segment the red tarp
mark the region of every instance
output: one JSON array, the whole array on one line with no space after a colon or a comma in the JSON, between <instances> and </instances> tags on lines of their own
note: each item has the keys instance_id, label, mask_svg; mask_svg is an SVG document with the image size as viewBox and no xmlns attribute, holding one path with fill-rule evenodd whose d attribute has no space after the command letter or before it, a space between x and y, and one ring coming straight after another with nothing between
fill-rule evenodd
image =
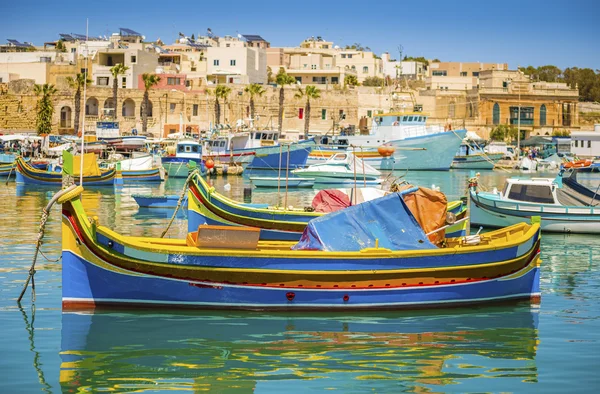
<instances>
[{"instance_id":1,"label":"red tarp","mask_svg":"<svg viewBox=\"0 0 600 394\"><path fill-rule=\"evenodd\" d=\"M333 212L349 207L351 204L350 199L344 192L333 189L328 190L322 190L317 193L312 202L312 206L316 212L322 212L326 213Z\"/></svg>"}]
</instances>

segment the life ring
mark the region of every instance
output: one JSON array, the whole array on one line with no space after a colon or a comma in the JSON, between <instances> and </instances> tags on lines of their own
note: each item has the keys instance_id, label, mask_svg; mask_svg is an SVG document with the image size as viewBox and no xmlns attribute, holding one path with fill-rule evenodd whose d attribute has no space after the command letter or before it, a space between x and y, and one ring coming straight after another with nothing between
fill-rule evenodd
<instances>
[{"instance_id":1,"label":"life ring","mask_svg":"<svg viewBox=\"0 0 600 394\"><path fill-rule=\"evenodd\" d=\"M395 123L394 121L392 125L394 126L398 126L399 124L398 120L397 122L396 120Z\"/></svg>"}]
</instances>

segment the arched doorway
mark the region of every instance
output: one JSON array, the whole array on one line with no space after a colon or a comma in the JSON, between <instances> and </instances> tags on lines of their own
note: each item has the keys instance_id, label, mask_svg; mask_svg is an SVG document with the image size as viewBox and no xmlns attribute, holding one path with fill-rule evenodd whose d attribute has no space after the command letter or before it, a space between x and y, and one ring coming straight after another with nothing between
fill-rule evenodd
<instances>
[{"instance_id":1,"label":"arched doorway","mask_svg":"<svg viewBox=\"0 0 600 394\"><path fill-rule=\"evenodd\" d=\"M498 125L500 122L500 108L498 103L495 103L493 107L493 123L494 125Z\"/></svg>"},{"instance_id":2,"label":"arched doorway","mask_svg":"<svg viewBox=\"0 0 600 394\"><path fill-rule=\"evenodd\" d=\"M122 108L122 116L127 117L135 117L135 102L131 99L127 99L123 101Z\"/></svg>"},{"instance_id":3,"label":"arched doorway","mask_svg":"<svg viewBox=\"0 0 600 394\"><path fill-rule=\"evenodd\" d=\"M542 104L540 108L540 126L545 126L547 121L546 118L546 114L547 110L545 104Z\"/></svg>"},{"instance_id":4,"label":"arched doorway","mask_svg":"<svg viewBox=\"0 0 600 394\"><path fill-rule=\"evenodd\" d=\"M152 118L153 114L153 106L151 101L149 99L148 102L147 116ZM140 117L144 116L143 115L143 106L144 108L143 102L141 106L140 104Z\"/></svg>"},{"instance_id":5,"label":"arched doorway","mask_svg":"<svg viewBox=\"0 0 600 394\"><path fill-rule=\"evenodd\" d=\"M63 128L71 128L72 126L72 111L70 107L68 106L63 106L60 111L60 127Z\"/></svg>"},{"instance_id":6,"label":"arched doorway","mask_svg":"<svg viewBox=\"0 0 600 394\"><path fill-rule=\"evenodd\" d=\"M98 116L99 104L98 100L93 97L91 97L87 99L85 109L85 115L88 116Z\"/></svg>"},{"instance_id":7,"label":"arched doorway","mask_svg":"<svg viewBox=\"0 0 600 394\"><path fill-rule=\"evenodd\" d=\"M103 108L104 110L104 115L107 116L115 116L116 114L116 104L114 101L112 97L105 100Z\"/></svg>"}]
</instances>

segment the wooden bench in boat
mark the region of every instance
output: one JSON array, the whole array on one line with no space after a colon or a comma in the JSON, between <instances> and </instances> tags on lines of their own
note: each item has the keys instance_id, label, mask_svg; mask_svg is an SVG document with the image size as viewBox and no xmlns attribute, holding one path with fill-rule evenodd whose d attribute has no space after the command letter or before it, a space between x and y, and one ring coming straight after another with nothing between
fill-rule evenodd
<instances>
[{"instance_id":1,"label":"wooden bench in boat","mask_svg":"<svg viewBox=\"0 0 600 394\"><path fill-rule=\"evenodd\" d=\"M257 249L260 233L260 229L256 228L213 225L199 225L198 231L188 233L186 240L187 246L193 246L202 248L215 249Z\"/></svg>"}]
</instances>

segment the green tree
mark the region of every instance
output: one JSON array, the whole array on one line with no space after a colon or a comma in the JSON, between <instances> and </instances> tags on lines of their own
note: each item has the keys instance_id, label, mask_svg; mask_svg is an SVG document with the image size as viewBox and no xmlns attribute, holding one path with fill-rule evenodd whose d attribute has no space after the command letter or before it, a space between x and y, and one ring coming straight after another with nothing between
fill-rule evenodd
<instances>
[{"instance_id":1,"label":"green tree","mask_svg":"<svg viewBox=\"0 0 600 394\"><path fill-rule=\"evenodd\" d=\"M119 79L119 75L124 75L129 68L123 64L119 63L109 69L113 77L113 105L115 105L113 118L116 119L117 117L117 107L118 109L117 100L117 95Z\"/></svg>"},{"instance_id":2,"label":"green tree","mask_svg":"<svg viewBox=\"0 0 600 394\"><path fill-rule=\"evenodd\" d=\"M320 91L317 87L312 85L306 86L304 91L300 88L298 88L298 92L295 95L295 97L300 99L304 97L306 98L305 111L305 116L304 135L305 139L308 138L310 119L311 108L310 101L312 99L316 99L320 98Z\"/></svg>"},{"instance_id":3,"label":"green tree","mask_svg":"<svg viewBox=\"0 0 600 394\"><path fill-rule=\"evenodd\" d=\"M498 125L491 131L490 136L490 140L498 141L509 142L517 138L517 128L511 125Z\"/></svg>"},{"instance_id":4,"label":"green tree","mask_svg":"<svg viewBox=\"0 0 600 394\"><path fill-rule=\"evenodd\" d=\"M141 76L144 84L144 93L141 110L142 114L142 133L147 134L148 113L149 105L149 92L151 88L159 83L161 79L158 75L154 74L145 73Z\"/></svg>"},{"instance_id":5,"label":"green tree","mask_svg":"<svg viewBox=\"0 0 600 394\"><path fill-rule=\"evenodd\" d=\"M563 137L569 137L571 134L570 130L566 129L556 129L552 131L552 136Z\"/></svg>"},{"instance_id":6,"label":"green tree","mask_svg":"<svg viewBox=\"0 0 600 394\"><path fill-rule=\"evenodd\" d=\"M419 57L405 56L403 60L404 61L411 61L420 62L427 66L429 65L429 61L423 57L421 56ZM439 63L439 60L438 61Z\"/></svg>"},{"instance_id":7,"label":"green tree","mask_svg":"<svg viewBox=\"0 0 600 394\"><path fill-rule=\"evenodd\" d=\"M441 61L437 58L436 58L432 60L432 63L440 63Z\"/></svg>"},{"instance_id":8,"label":"green tree","mask_svg":"<svg viewBox=\"0 0 600 394\"><path fill-rule=\"evenodd\" d=\"M191 36L191 41L195 41L195 36L193 33Z\"/></svg>"},{"instance_id":9,"label":"green tree","mask_svg":"<svg viewBox=\"0 0 600 394\"><path fill-rule=\"evenodd\" d=\"M244 90L245 92L249 94L250 98L249 102L250 108L250 114L252 121L251 119L252 124L253 124L255 117L255 106L254 97L257 96L261 96L266 92L264 88L259 84L254 83L247 86Z\"/></svg>"},{"instance_id":10,"label":"green tree","mask_svg":"<svg viewBox=\"0 0 600 394\"><path fill-rule=\"evenodd\" d=\"M50 134L52 130L52 119L54 111L54 108L52 104L52 97L57 91L54 85L50 84L37 85L37 83L34 87L34 93L39 97L37 105L36 128L38 135L46 134Z\"/></svg>"},{"instance_id":11,"label":"green tree","mask_svg":"<svg viewBox=\"0 0 600 394\"><path fill-rule=\"evenodd\" d=\"M355 75L351 75L349 74L344 77L344 85L351 86L358 86L359 83L357 78Z\"/></svg>"},{"instance_id":12,"label":"green tree","mask_svg":"<svg viewBox=\"0 0 600 394\"><path fill-rule=\"evenodd\" d=\"M281 132L283 123L284 103L285 98L284 95L284 91L285 85L290 85L296 82L295 78L291 76L286 73L283 67L279 69L279 71L275 79L278 86L280 86L279 100L278 119L278 131Z\"/></svg>"},{"instance_id":13,"label":"green tree","mask_svg":"<svg viewBox=\"0 0 600 394\"><path fill-rule=\"evenodd\" d=\"M221 108L219 100L223 99L224 103L226 103L227 99L231 92L231 88L225 85L219 85L214 89L215 103L215 124L220 124Z\"/></svg>"},{"instance_id":14,"label":"green tree","mask_svg":"<svg viewBox=\"0 0 600 394\"><path fill-rule=\"evenodd\" d=\"M92 81L86 78L86 75L82 73L77 73L75 78L71 77L67 77L67 82L71 88L75 89L74 102L75 111L74 127L74 131L77 135L79 131L79 126L81 107L81 91L84 86L88 86Z\"/></svg>"},{"instance_id":15,"label":"green tree","mask_svg":"<svg viewBox=\"0 0 600 394\"><path fill-rule=\"evenodd\" d=\"M365 86L372 86L379 87L383 86L384 82L384 79L379 77L374 76L372 77L368 77L363 81L362 85Z\"/></svg>"},{"instance_id":16,"label":"green tree","mask_svg":"<svg viewBox=\"0 0 600 394\"><path fill-rule=\"evenodd\" d=\"M59 52L66 52L66 48L64 44L64 40L63 39L59 39L56 43L55 49Z\"/></svg>"},{"instance_id":17,"label":"green tree","mask_svg":"<svg viewBox=\"0 0 600 394\"><path fill-rule=\"evenodd\" d=\"M273 72L270 66L267 66L267 83L270 83L268 84L275 82L275 77L273 76Z\"/></svg>"}]
</instances>

